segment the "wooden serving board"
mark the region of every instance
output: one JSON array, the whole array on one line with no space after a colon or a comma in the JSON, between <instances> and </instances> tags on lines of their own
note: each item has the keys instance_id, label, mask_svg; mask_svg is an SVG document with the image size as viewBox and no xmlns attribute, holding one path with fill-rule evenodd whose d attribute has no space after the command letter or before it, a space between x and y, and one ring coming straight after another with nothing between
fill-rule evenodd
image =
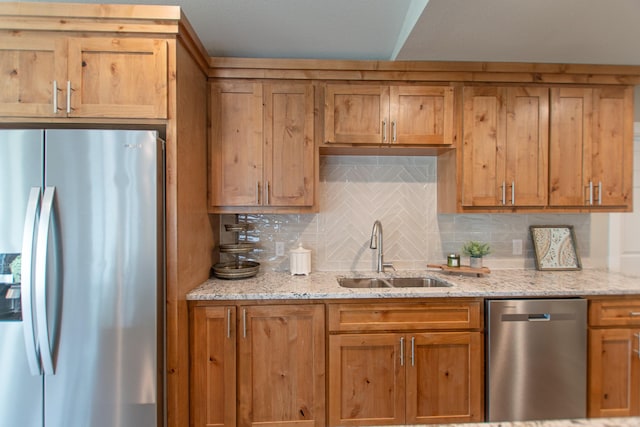
<instances>
[{"instance_id":1,"label":"wooden serving board","mask_svg":"<svg viewBox=\"0 0 640 427\"><path fill-rule=\"evenodd\" d=\"M445 264L427 264L427 267L432 268L439 268L443 271L452 273L469 274L475 274L479 277L484 274L490 274L490 269L486 267L478 268L473 268L469 266L463 265L459 267L450 267Z\"/></svg>"}]
</instances>

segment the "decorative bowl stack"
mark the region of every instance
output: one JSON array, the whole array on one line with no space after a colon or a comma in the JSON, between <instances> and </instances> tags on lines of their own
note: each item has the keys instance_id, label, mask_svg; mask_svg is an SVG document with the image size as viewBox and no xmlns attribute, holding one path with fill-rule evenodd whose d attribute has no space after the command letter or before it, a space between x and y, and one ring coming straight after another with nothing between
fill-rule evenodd
<instances>
[{"instance_id":1,"label":"decorative bowl stack","mask_svg":"<svg viewBox=\"0 0 640 427\"><path fill-rule=\"evenodd\" d=\"M260 264L257 262L245 259L246 255L255 249L255 244L248 241L247 232L249 225L246 221L245 215L245 221L232 224L225 224L226 231L235 233L235 243L220 244L219 249L220 253L232 254L234 260L230 262L223 262L216 264L212 267L213 275L219 278L228 279L241 279L253 277L258 273Z\"/></svg>"}]
</instances>

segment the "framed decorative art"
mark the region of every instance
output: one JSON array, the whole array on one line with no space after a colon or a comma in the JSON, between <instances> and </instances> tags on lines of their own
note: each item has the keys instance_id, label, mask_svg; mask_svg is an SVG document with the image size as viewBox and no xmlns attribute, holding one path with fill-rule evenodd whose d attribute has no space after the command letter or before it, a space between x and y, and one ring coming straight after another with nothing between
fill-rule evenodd
<instances>
[{"instance_id":1,"label":"framed decorative art","mask_svg":"<svg viewBox=\"0 0 640 427\"><path fill-rule=\"evenodd\" d=\"M539 270L581 270L581 264L580 258L576 248L576 241L573 226L559 225L545 225L541 226L530 226L530 231L533 243L535 254L536 268Z\"/></svg>"}]
</instances>

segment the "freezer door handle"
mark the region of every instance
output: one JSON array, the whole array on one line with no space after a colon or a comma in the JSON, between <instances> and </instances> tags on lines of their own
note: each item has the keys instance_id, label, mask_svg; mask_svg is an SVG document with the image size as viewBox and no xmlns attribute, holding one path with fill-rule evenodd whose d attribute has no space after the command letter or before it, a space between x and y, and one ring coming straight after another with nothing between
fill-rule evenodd
<instances>
[{"instance_id":1,"label":"freezer door handle","mask_svg":"<svg viewBox=\"0 0 640 427\"><path fill-rule=\"evenodd\" d=\"M33 253L36 224L40 214L40 199L41 191L40 187L32 187L29 196L25 218L22 247L21 260L21 305L23 316L23 329L27 358L31 374L35 376L41 375L42 371L39 361L39 350L36 338L36 333L33 320Z\"/></svg>"},{"instance_id":2,"label":"freezer door handle","mask_svg":"<svg viewBox=\"0 0 640 427\"><path fill-rule=\"evenodd\" d=\"M55 192L55 187L46 187L42 202L42 213L39 220L36 253L35 278L36 314L39 347L44 374L49 375L54 375L53 359L49 336L49 328L47 314L47 259L49 232L53 214L53 204Z\"/></svg>"}]
</instances>

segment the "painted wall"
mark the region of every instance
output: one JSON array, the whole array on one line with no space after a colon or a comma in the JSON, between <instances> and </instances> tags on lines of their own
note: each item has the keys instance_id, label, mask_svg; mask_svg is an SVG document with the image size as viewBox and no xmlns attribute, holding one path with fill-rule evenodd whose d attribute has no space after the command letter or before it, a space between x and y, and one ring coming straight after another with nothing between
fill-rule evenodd
<instances>
[{"instance_id":1,"label":"painted wall","mask_svg":"<svg viewBox=\"0 0 640 427\"><path fill-rule=\"evenodd\" d=\"M260 261L263 267L279 271L287 271L289 266L288 251L301 243L312 252L312 269L319 271L369 271L375 268L375 251L369 248L370 234L374 220L380 219L383 225L385 261L391 261L398 269L422 269L428 263L443 263L447 253L459 251L466 240L479 240L489 242L493 251L484 261L489 268L534 268L533 248L529 234L529 225L548 224L574 225L579 253L585 267L606 267L607 257L608 214L508 214L438 215L437 210L436 157L424 157L322 156L320 172L320 195L321 213L313 215L253 215L248 218L255 228L248 233L248 238L257 242L257 249L251 258ZM513 255L513 239L523 241L523 254ZM276 242L284 242L285 252L283 256L276 256ZM223 241L229 242L234 238L232 234L221 230ZM222 224L236 221L233 216L223 216ZM462 258L463 265L469 260Z\"/></svg>"}]
</instances>

